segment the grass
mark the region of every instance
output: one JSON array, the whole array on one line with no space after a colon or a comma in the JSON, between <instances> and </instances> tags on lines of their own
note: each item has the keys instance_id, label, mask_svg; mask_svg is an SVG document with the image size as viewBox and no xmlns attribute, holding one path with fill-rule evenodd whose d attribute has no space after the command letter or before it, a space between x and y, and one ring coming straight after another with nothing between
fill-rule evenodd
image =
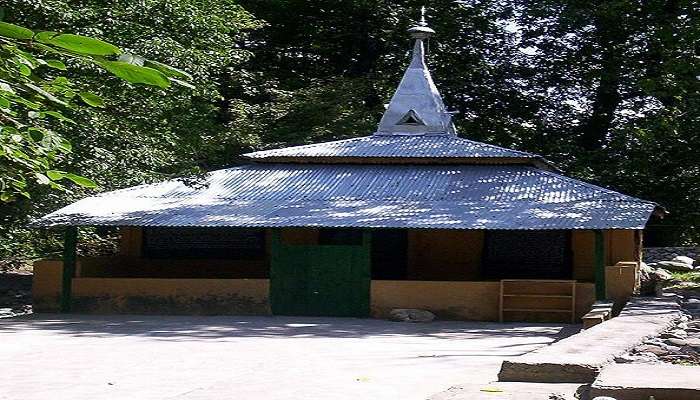
<instances>
[{"instance_id":1,"label":"grass","mask_svg":"<svg viewBox=\"0 0 700 400\"><path fill-rule=\"evenodd\" d=\"M689 282L696 283L700 284L700 272L681 272L675 271L671 273L675 280L676 279L685 282Z\"/></svg>"},{"instance_id":2,"label":"grass","mask_svg":"<svg viewBox=\"0 0 700 400\"><path fill-rule=\"evenodd\" d=\"M680 289L696 291L700 291L700 272L696 271L689 272L685 272L673 271L671 274L675 280L680 281L680 283L675 284L670 288L676 288Z\"/></svg>"}]
</instances>

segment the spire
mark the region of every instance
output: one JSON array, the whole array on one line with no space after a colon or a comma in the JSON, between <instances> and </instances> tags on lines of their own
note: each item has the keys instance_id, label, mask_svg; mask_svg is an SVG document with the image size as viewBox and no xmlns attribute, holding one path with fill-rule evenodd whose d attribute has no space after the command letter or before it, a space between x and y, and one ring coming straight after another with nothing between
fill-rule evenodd
<instances>
[{"instance_id":1,"label":"spire","mask_svg":"<svg viewBox=\"0 0 700 400\"><path fill-rule=\"evenodd\" d=\"M415 42L413 49L412 60L388 106L381 120L376 135L383 135L456 134L454 127L451 121L451 114L447 111L440 95L435 85L425 62L425 42L436 32L428 26L425 17L425 6L421 10L421 21L408 30Z\"/></svg>"}]
</instances>

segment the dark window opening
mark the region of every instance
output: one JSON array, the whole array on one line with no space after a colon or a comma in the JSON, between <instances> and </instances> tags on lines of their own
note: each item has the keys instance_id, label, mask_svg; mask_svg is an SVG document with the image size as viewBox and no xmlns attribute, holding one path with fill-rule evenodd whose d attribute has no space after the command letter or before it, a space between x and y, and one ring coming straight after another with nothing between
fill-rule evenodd
<instances>
[{"instance_id":1,"label":"dark window opening","mask_svg":"<svg viewBox=\"0 0 700 400\"><path fill-rule=\"evenodd\" d=\"M414 110L410 110L409 112L404 115L398 123L400 125L425 125L425 124L422 120L417 114Z\"/></svg>"},{"instance_id":2,"label":"dark window opening","mask_svg":"<svg viewBox=\"0 0 700 400\"><path fill-rule=\"evenodd\" d=\"M550 231L486 231L482 273L485 278L492 279L571 279L573 274L572 265L570 231L548 230Z\"/></svg>"},{"instance_id":3,"label":"dark window opening","mask_svg":"<svg viewBox=\"0 0 700 400\"><path fill-rule=\"evenodd\" d=\"M372 279L387 280L401 280L406 279L407 273L407 265L408 241L407 230L395 229L381 229L372 232L371 249L371 273Z\"/></svg>"},{"instance_id":4,"label":"dark window opening","mask_svg":"<svg viewBox=\"0 0 700 400\"><path fill-rule=\"evenodd\" d=\"M319 245L354 245L358 246L362 245L363 237L363 231L356 229L328 228L321 228L319 231Z\"/></svg>"},{"instance_id":5,"label":"dark window opening","mask_svg":"<svg viewBox=\"0 0 700 400\"><path fill-rule=\"evenodd\" d=\"M183 228L158 227L144 229L143 238L143 255L147 258L161 259L168 258L191 259L218 259L241 260L259 260L264 259L266 254L265 231L261 229L215 228Z\"/></svg>"}]
</instances>

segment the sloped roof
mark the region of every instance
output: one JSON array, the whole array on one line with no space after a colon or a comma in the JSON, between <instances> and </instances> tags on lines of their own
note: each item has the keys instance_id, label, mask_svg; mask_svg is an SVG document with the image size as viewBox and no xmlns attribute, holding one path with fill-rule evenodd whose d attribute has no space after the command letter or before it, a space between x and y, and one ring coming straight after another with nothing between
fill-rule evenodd
<instances>
[{"instance_id":1,"label":"sloped roof","mask_svg":"<svg viewBox=\"0 0 700 400\"><path fill-rule=\"evenodd\" d=\"M319 161L335 158L388 158L411 159L429 158L434 159L459 159L463 161L467 159L511 159L534 160L543 159L539 155L505 148L444 134L430 135L401 136L397 135L376 135L343 140L248 153L242 156L257 161L291 161L303 159L315 159Z\"/></svg>"},{"instance_id":2,"label":"sloped roof","mask_svg":"<svg viewBox=\"0 0 700 400\"><path fill-rule=\"evenodd\" d=\"M543 170L523 165L429 165L418 167L407 165L379 165L255 164L217 171L208 174L194 187L177 180L120 190L84 199L46 216L35 223L39 226L94 225L136 226L182 226L299 227L305 226L383 228L519 229L642 229L655 208L655 204Z\"/></svg>"}]
</instances>

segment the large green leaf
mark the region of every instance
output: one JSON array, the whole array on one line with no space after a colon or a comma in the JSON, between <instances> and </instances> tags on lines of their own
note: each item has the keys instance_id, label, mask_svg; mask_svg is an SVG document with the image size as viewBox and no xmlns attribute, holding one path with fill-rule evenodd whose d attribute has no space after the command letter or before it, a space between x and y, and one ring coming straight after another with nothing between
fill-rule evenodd
<instances>
[{"instance_id":1,"label":"large green leaf","mask_svg":"<svg viewBox=\"0 0 700 400\"><path fill-rule=\"evenodd\" d=\"M89 55L105 56L121 54L121 50L116 46L110 43L101 40L79 35L71 34L58 34L54 32L41 32L36 35L37 40L43 43L59 47L77 53Z\"/></svg>"},{"instance_id":2,"label":"large green leaf","mask_svg":"<svg viewBox=\"0 0 700 400\"><path fill-rule=\"evenodd\" d=\"M88 92L80 92L79 95L84 102L89 105L93 107L105 108L104 107L105 105L103 99L98 96L92 93Z\"/></svg>"},{"instance_id":3,"label":"large green leaf","mask_svg":"<svg viewBox=\"0 0 700 400\"><path fill-rule=\"evenodd\" d=\"M166 88L170 86L170 81L164 74L157 70L152 68L140 66L119 61L104 61L99 64L116 76L132 83L139 83Z\"/></svg>"},{"instance_id":4,"label":"large green leaf","mask_svg":"<svg viewBox=\"0 0 700 400\"><path fill-rule=\"evenodd\" d=\"M34 32L29 29L19 26L4 22L0 22L0 36L16 39L27 40L32 39Z\"/></svg>"},{"instance_id":5,"label":"large green leaf","mask_svg":"<svg viewBox=\"0 0 700 400\"><path fill-rule=\"evenodd\" d=\"M76 184L87 188L94 188L97 186L95 182L87 178L77 175L69 173L65 175L65 178L70 180Z\"/></svg>"},{"instance_id":6,"label":"large green leaf","mask_svg":"<svg viewBox=\"0 0 700 400\"><path fill-rule=\"evenodd\" d=\"M60 180L66 177L67 173L62 171L54 170L50 170L46 171L46 174L51 180L56 181Z\"/></svg>"},{"instance_id":7,"label":"large green leaf","mask_svg":"<svg viewBox=\"0 0 700 400\"><path fill-rule=\"evenodd\" d=\"M162 72L167 76L186 80L191 80L192 76L188 73L184 71L162 63L155 61L145 60L145 66L151 67L156 69Z\"/></svg>"},{"instance_id":8,"label":"large green leaf","mask_svg":"<svg viewBox=\"0 0 700 400\"><path fill-rule=\"evenodd\" d=\"M65 65L62 61L58 60L46 60L46 65L52 68L60 70L65 70L67 69Z\"/></svg>"}]
</instances>

